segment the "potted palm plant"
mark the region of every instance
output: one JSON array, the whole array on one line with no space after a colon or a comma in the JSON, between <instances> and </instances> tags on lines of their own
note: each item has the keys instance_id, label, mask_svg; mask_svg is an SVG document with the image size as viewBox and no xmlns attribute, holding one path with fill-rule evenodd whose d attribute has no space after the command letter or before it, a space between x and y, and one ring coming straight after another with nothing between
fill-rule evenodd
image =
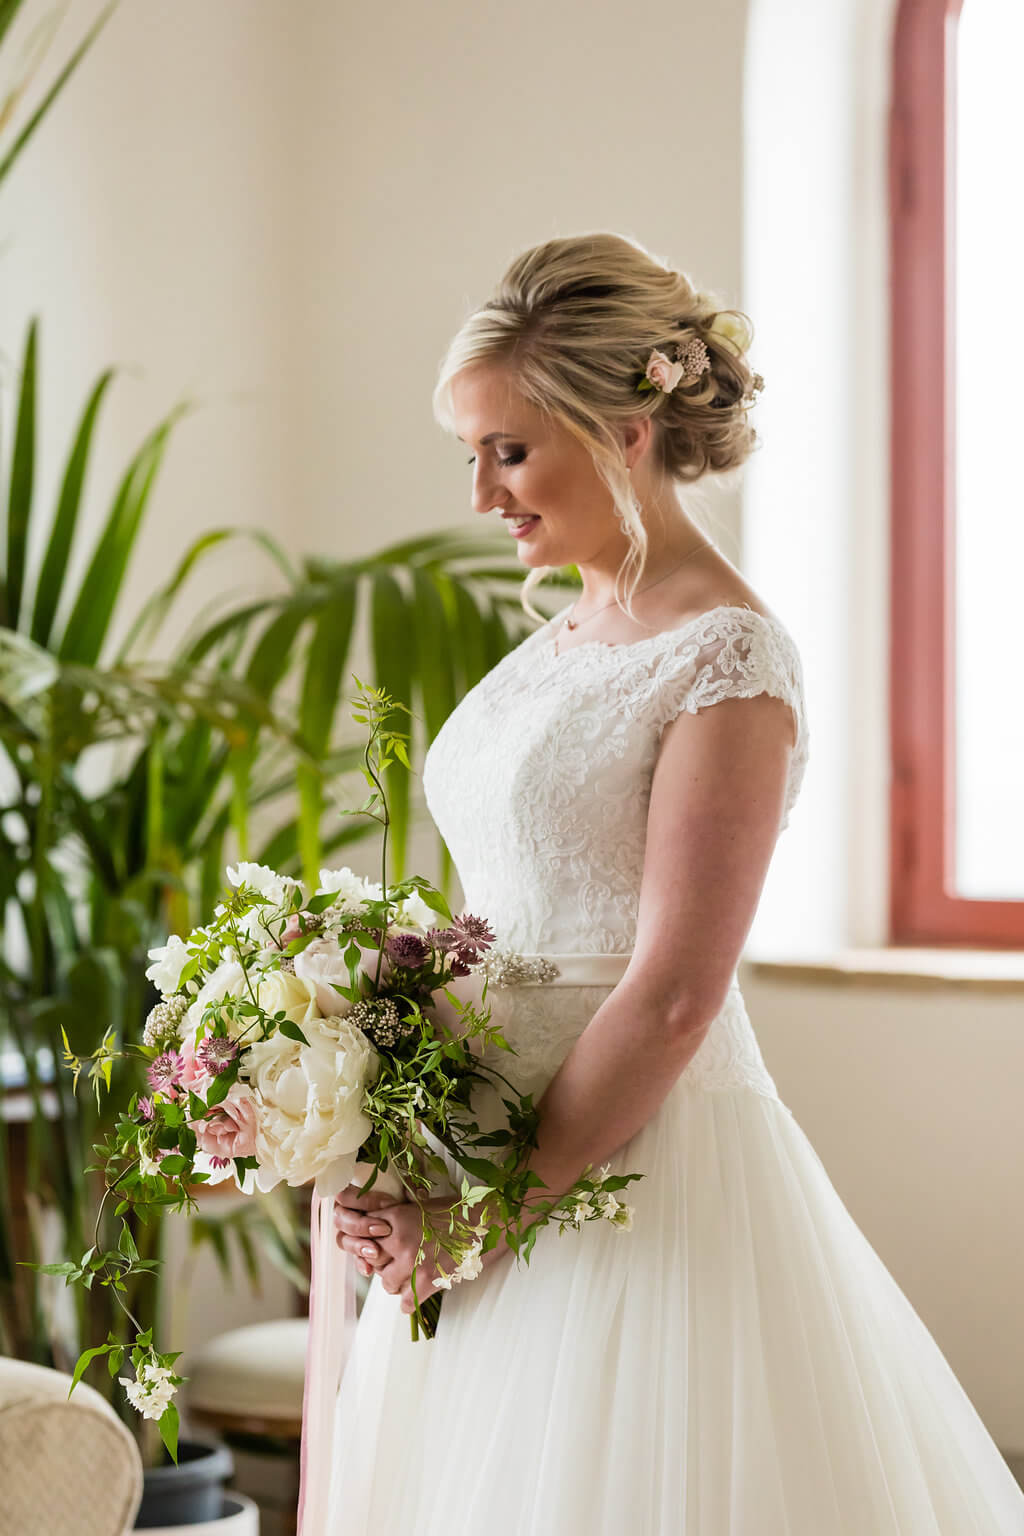
<instances>
[{"instance_id":1,"label":"potted palm plant","mask_svg":"<svg viewBox=\"0 0 1024 1536\"><path fill-rule=\"evenodd\" d=\"M415 703L409 752L421 754L457 700L522 636L528 623L517 600L521 571L505 540L444 531L397 543L359 561L292 560L271 538L244 530L214 529L192 544L167 582L146 597L117 650L110 643L132 554L170 438L191 407L180 404L145 437L115 488L80 581L71 581L72 553L82 536L84 493L92 446L116 370L102 372L84 404L52 509L38 504L36 451L41 326L33 319L24 338L11 412L9 462L0 463L0 1228L0 1352L70 1370L85 1338L125 1336L125 1308L159 1320L165 1300L145 1266L161 1251L162 1221L137 1226L131 1236L142 1262L122 1295L112 1287L68 1288L38 1269L56 1252L85 1252L96 1226L101 1186L87 1165L133 1091L115 1070L108 1095L74 1094L59 1064L64 1037L85 1058L101 1036L137 1042L156 997L145 977L148 949L170 932L186 932L212 905L228 858L250 857L309 879L326 856L372 829L352 819L324 836L325 801L332 778L358 769L364 746L334 740L338 704L350 688L349 658L355 644L368 645L376 684ZM279 573L279 590L199 621L159 666L149 660L162 627L200 562L229 539L258 539ZM227 1274L236 1258L254 1276L254 1241L303 1288L302 1212L265 1208L277 1193L201 1224ZM0 186L115 8L112 0L0 159ZM394 866L402 877L410 815L408 774L395 770L388 783ZM38 53L0 102L0 134L11 120L39 60ZM146 1421L142 1453L155 1489L166 1452ZM23 1L0 0L0 52ZM121 1392L96 1360L89 1377L119 1407ZM182 1475L192 1476L199 1457L176 1447ZM447 850L439 843L442 889L452 876ZM27 555L35 547L43 554L34 571Z\"/></svg>"}]
</instances>

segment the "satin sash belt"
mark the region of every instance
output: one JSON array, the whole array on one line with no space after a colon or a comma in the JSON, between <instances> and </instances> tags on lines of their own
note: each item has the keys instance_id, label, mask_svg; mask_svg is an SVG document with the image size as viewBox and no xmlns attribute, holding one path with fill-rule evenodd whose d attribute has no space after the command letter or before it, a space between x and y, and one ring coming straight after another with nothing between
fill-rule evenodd
<instances>
[{"instance_id":1,"label":"satin sash belt","mask_svg":"<svg viewBox=\"0 0 1024 1536\"><path fill-rule=\"evenodd\" d=\"M527 982L523 985L565 986L570 985L615 985L623 976L631 959L631 954L605 953L584 953L580 952L563 954L547 952L542 955L523 954L525 960L544 958L558 967L560 974L551 981L542 983Z\"/></svg>"}]
</instances>

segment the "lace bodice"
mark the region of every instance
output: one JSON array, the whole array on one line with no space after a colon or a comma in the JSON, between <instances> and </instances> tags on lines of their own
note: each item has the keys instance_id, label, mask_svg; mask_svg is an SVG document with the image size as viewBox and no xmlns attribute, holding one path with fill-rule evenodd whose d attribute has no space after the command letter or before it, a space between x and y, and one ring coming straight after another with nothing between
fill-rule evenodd
<instances>
[{"instance_id":1,"label":"lace bodice","mask_svg":"<svg viewBox=\"0 0 1024 1536\"><path fill-rule=\"evenodd\" d=\"M764 691L784 700L794 711L797 737L791 761L780 833L799 792L808 753L801 662L785 626L747 607L720 605L683 626L627 645L590 642L555 653L554 638L567 607L514 648L461 700L429 747L423 770L423 791L428 808L452 855L469 911L489 918L500 942L524 952L630 953L634 948L650 789L662 730L682 710L693 713L728 697L750 697Z\"/></svg>"},{"instance_id":2,"label":"lace bodice","mask_svg":"<svg viewBox=\"0 0 1024 1536\"><path fill-rule=\"evenodd\" d=\"M630 955L634 947L650 788L663 727L681 711L696 712L725 698L770 693L791 706L796 728L780 833L799 792L808 755L801 662L783 624L748 607L722 605L677 628L622 646L591 642L556 654L553 640L565 610L526 638L464 696L432 743L424 763L423 784L427 805L451 852L469 912L489 919L499 945L531 956ZM492 987L486 997L492 1020L517 1055L489 1050L485 1057L522 1091L540 1094L611 988L558 983ZM735 975L723 1006L679 1081L684 1088L711 1091L745 1089L776 1098ZM475 1094L474 1109L482 1129L502 1124L500 1096L488 1087ZM477 972L452 988L465 1001L479 1001L481 977Z\"/></svg>"}]
</instances>

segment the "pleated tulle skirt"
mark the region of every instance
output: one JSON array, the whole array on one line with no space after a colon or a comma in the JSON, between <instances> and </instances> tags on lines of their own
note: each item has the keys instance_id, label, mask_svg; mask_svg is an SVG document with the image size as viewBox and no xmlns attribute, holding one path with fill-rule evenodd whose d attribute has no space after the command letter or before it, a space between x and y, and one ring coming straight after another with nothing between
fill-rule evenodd
<instances>
[{"instance_id":1,"label":"pleated tulle skirt","mask_svg":"<svg viewBox=\"0 0 1024 1536\"><path fill-rule=\"evenodd\" d=\"M528 1266L509 1257L446 1294L436 1339L411 1343L408 1317L374 1277L367 1294L337 1401L329 1519L330 1536L937 1536L1022 1536L1024 1495L929 1331L850 1215L803 1130L779 1099L745 1088L706 1092L682 1078L652 1120L611 1160L613 1172L646 1171L623 1193L636 1212L631 1232L593 1221L576 1233L542 1230Z\"/></svg>"}]
</instances>

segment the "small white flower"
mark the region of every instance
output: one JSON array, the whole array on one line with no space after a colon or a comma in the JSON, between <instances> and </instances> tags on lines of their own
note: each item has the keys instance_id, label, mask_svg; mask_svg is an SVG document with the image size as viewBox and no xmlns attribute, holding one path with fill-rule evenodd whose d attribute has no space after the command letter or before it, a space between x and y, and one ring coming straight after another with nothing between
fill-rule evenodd
<instances>
[{"instance_id":1,"label":"small white flower","mask_svg":"<svg viewBox=\"0 0 1024 1536\"><path fill-rule=\"evenodd\" d=\"M340 895L341 899L330 908L325 915L329 919L332 913L341 913L347 911L361 911L363 900L370 896L379 896L381 887L371 888L365 880L354 873L348 866L336 870L324 869L319 871L320 883L316 894L334 893Z\"/></svg>"},{"instance_id":2,"label":"small white flower","mask_svg":"<svg viewBox=\"0 0 1024 1536\"><path fill-rule=\"evenodd\" d=\"M634 1212L632 1207L621 1202L612 1220L617 1229L628 1231L632 1229Z\"/></svg>"},{"instance_id":3,"label":"small white flower","mask_svg":"<svg viewBox=\"0 0 1024 1536\"><path fill-rule=\"evenodd\" d=\"M173 1373L168 1367L143 1363L138 1369L136 1381L119 1377L120 1384L125 1387L129 1401L147 1419L159 1420L170 1403L176 1391L176 1386L171 1380Z\"/></svg>"},{"instance_id":4,"label":"small white flower","mask_svg":"<svg viewBox=\"0 0 1024 1536\"><path fill-rule=\"evenodd\" d=\"M465 1250L462 1260L455 1269L446 1274L439 1273L434 1283L434 1288L450 1290L452 1285L468 1279L476 1278L482 1271L482 1242L477 1242Z\"/></svg>"},{"instance_id":5,"label":"small white flower","mask_svg":"<svg viewBox=\"0 0 1024 1536\"><path fill-rule=\"evenodd\" d=\"M241 862L236 866L228 867L226 872L229 882L236 888L244 884L266 897L271 906L261 905L253 908L241 917L238 924L239 930L257 941L265 936L265 929L270 922L285 915L285 909L290 907L291 893L300 883L293 878L281 875L267 866L250 862Z\"/></svg>"},{"instance_id":6,"label":"small white flower","mask_svg":"<svg viewBox=\"0 0 1024 1536\"><path fill-rule=\"evenodd\" d=\"M152 981L166 999L178 990L181 972L188 958L187 946L179 936L171 935L166 944L149 950L148 957L154 963L145 970L145 977Z\"/></svg>"},{"instance_id":7,"label":"small white flower","mask_svg":"<svg viewBox=\"0 0 1024 1536\"><path fill-rule=\"evenodd\" d=\"M613 1219L619 1208L619 1202L613 1194L609 1192L603 1192L598 1198L598 1205L602 1216Z\"/></svg>"},{"instance_id":8,"label":"small white flower","mask_svg":"<svg viewBox=\"0 0 1024 1536\"><path fill-rule=\"evenodd\" d=\"M571 1219L574 1226L578 1229L589 1213L590 1209L589 1203L584 1200L577 1200L574 1204L571 1214Z\"/></svg>"}]
</instances>

